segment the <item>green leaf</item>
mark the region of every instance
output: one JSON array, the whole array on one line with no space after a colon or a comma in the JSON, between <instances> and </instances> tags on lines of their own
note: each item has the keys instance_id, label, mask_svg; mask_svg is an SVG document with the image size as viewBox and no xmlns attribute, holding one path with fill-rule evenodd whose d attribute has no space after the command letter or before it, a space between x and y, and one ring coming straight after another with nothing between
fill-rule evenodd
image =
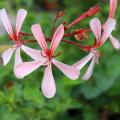
<instances>
[{"instance_id":1,"label":"green leaf","mask_svg":"<svg viewBox=\"0 0 120 120\"><path fill-rule=\"evenodd\" d=\"M112 55L110 59L106 61L107 60L103 61L104 63L99 66L97 66L98 68L93 71L95 71L92 78L89 81L82 85L80 89L86 98L89 99L94 98L98 96L104 92L105 92L114 85L114 83L120 75L120 64L118 60L119 58L120 60L120 56L118 54ZM104 67L104 69L101 68Z\"/></svg>"},{"instance_id":2,"label":"green leaf","mask_svg":"<svg viewBox=\"0 0 120 120\"><path fill-rule=\"evenodd\" d=\"M24 99L32 102L38 106L38 107L42 107L44 104L44 98L42 94L38 88L39 87L35 85L37 84L34 85L34 83L30 84L29 83L25 85L23 91L23 93Z\"/></svg>"}]
</instances>

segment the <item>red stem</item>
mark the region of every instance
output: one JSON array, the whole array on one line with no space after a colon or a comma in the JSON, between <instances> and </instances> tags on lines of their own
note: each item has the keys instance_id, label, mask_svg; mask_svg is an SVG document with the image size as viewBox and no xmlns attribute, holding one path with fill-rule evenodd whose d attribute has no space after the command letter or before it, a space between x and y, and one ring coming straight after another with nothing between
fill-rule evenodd
<instances>
[{"instance_id":1,"label":"red stem","mask_svg":"<svg viewBox=\"0 0 120 120\"><path fill-rule=\"evenodd\" d=\"M65 40L61 40L64 42L69 44L74 45L88 51L91 47L92 46L88 46L82 45L78 43L71 41Z\"/></svg>"},{"instance_id":2,"label":"red stem","mask_svg":"<svg viewBox=\"0 0 120 120\"><path fill-rule=\"evenodd\" d=\"M33 42L38 42L35 40L27 40L23 42L25 44Z\"/></svg>"},{"instance_id":3,"label":"red stem","mask_svg":"<svg viewBox=\"0 0 120 120\"><path fill-rule=\"evenodd\" d=\"M84 19L94 15L99 12L100 12L100 7L101 6L97 5L91 8L87 11L81 15L71 23L66 26L65 29L66 30L79 22Z\"/></svg>"},{"instance_id":4,"label":"red stem","mask_svg":"<svg viewBox=\"0 0 120 120\"><path fill-rule=\"evenodd\" d=\"M28 36L33 36L33 34L26 33L24 32L20 32L20 34Z\"/></svg>"},{"instance_id":5,"label":"red stem","mask_svg":"<svg viewBox=\"0 0 120 120\"><path fill-rule=\"evenodd\" d=\"M57 13L54 20L52 27L52 36L53 36L55 25L55 24L58 19L59 18L63 16L65 14L63 13L65 12L61 11Z\"/></svg>"},{"instance_id":6,"label":"red stem","mask_svg":"<svg viewBox=\"0 0 120 120\"><path fill-rule=\"evenodd\" d=\"M82 48L84 51L89 51L91 47L92 46L88 46L82 45L78 43L71 41L67 40L63 40L61 41L75 46ZM30 43L33 42L38 42L35 40L27 40L23 42L25 43L24 44ZM48 37L44 37L47 39L45 40L51 42L51 39Z\"/></svg>"},{"instance_id":7,"label":"red stem","mask_svg":"<svg viewBox=\"0 0 120 120\"><path fill-rule=\"evenodd\" d=\"M55 26L56 20L57 22L58 17L56 16L53 23L52 30L52 37L53 35Z\"/></svg>"}]
</instances>

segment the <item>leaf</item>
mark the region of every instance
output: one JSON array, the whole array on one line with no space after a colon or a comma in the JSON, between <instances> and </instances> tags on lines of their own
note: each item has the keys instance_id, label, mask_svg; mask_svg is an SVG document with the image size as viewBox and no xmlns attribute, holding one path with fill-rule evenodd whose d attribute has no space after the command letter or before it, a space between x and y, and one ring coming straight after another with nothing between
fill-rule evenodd
<instances>
[{"instance_id":1,"label":"leaf","mask_svg":"<svg viewBox=\"0 0 120 120\"><path fill-rule=\"evenodd\" d=\"M30 101L37 105L38 107L42 107L44 104L44 98L42 94L36 85L33 84L35 83L29 84L29 83L25 85L23 91L23 95L25 100Z\"/></svg>"},{"instance_id":2,"label":"leaf","mask_svg":"<svg viewBox=\"0 0 120 120\"><path fill-rule=\"evenodd\" d=\"M120 56L117 55L119 54L116 54L112 56L111 57L109 60L108 59L106 63L104 60L104 70L101 64L101 68L100 66L97 67L100 67L94 70L96 72L92 75L94 76L87 82L83 85L82 85L80 89L85 97L85 98L90 99L94 98L98 96L104 92L105 92L114 85L114 83L120 75L120 64L118 60L119 58L120 60Z\"/></svg>"},{"instance_id":3,"label":"leaf","mask_svg":"<svg viewBox=\"0 0 120 120\"><path fill-rule=\"evenodd\" d=\"M1 113L3 113L1 116L1 120L17 120L21 117L20 116L18 113L5 111Z\"/></svg>"},{"instance_id":4,"label":"leaf","mask_svg":"<svg viewBox=\"0 0 120 120\"><path fill-rule=\"evenodd\" d=\"M22 86L19 84L15 82L14 82L12 86L9 88L7 88L6 93L7 93L6 96L7 101L9 101L9 103L14 104L22 99Z\"/></svg>"},{"instance_id":5,"label":"leaf","mask_svg":"<svg viewBox=\"0 0 120 120\"><path fill-rule=\"evenodd\" d=\"M4 95L3 91L0 91L0 103L1 105L4 101L5 96Z\"/></svg>"}]
</instances>

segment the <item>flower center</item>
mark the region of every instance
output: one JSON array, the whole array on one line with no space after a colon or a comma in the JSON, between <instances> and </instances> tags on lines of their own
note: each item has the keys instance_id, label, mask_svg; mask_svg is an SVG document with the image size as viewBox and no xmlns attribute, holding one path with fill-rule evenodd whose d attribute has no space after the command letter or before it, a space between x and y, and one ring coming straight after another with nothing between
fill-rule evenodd
<instances>
[{"instance_id":1,"label":"flower center","mask_svg":"<svg viewBox=\"0 0 120 120\"><path fill-rule=\"evenodd\" d=\"M50 59L52 57L52 53L51 49L48 49L46 53L46 54Z\"/></svg>"},{"instance_id":2,"label":"flower center","mask_svg":"<svg viewBox=\"0 0 120 120\"><path fill-rule=\"evenodd\" d=\"M54 58L62 54L60 53L62 52L60 52L55 55L54 56L52 52L49 48L47 51L48 52L43 51L41 52L41 56L44 57L48 58L49 63L53 57Z\"/></svg>"},{"instance_id":3,"label":"flower center","mask_svg":"<svg viewBox=\"0 0 120 120\"><path fill-rule=\"evenodd\" d=\"M19 44L21 45L22 43L21 38L24 37L20 34L17 36L15 33L13 34L10 36L9 35L10 39L12 39L16 44L20 45Z\"/></svg>"}]
</instances>

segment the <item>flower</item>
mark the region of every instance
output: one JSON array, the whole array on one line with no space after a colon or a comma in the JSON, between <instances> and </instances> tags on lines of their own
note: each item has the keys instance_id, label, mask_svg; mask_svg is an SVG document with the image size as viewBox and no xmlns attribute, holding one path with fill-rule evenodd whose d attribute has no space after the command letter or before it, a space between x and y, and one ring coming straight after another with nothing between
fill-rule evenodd
<instances>
[{"instance_id":1,"label":"flower","mask_svg":"<svg viewBox=\"0 0 120 120\"><path fill-rule=\"evenodd\" d=\"M81 60L74 64L73 66L77 68L79 70L81 70L90 60L91 62L91 63L89 67L84 75L82 79L84 80L88 80L92 75L95 63L99 64L98 63L98 60L100 56L100 54L97 50L97 48L98 48L104 44L104 43L108 38L113 30L115 26L116 22L114 19L108 19L106 23L105 24L104 29L102 34L101 30L102 32L102 27L100 22L99 19L95 18L91 20L90 23L90 27L94 34L96 38L96 44L94 46L89 49L89 54Z\"/></svg>"},{"instance_id":2,"label":"flower","mask_svg":"<svg viewBox=\"0 0 120 120\"><path fill-rule=\"evenodd\" d=\"M31 62L24 62L20 64L16 67L16 70L17 76L24 77L31 73L38 68L43 65L44 66L46 66L43 79L42 81L42 85L41 86L43 94L48 98L50 98L54 96L56 91L56 88L52 72L52 64L53 64L58 68L68 77L73 80L78 78L79 76L79 69L78 71L75 67L67 65L58 61L55 59L54 59L56 55L54 55L55 51L59 44L64 34L64 26L61 24L57 29L53 36L50 47L50 50L48 47L42 32L41 26L38 24L36 24L32 26L32 32L41 48L42 48L41 53L40 55L39 53L39 59L36 60Z\"/></svg>"},{"instance_id":3,"label":"flower","mask_svg":"<svg viewBox=\"0 0 120 120\"><path fill-rule=\"evenodd\" d=\"M22 40L21 41L21 36L20 31L24 20L27 14L27 11L23 9L20 9L18 12L16 20L16 28L14 33L14 31L11 24L5 9L1 9L0 12L0 17L1 21L3 24L10 37L15 43L15 45L14 45L5 51L3 52L2 56L3 60L3 64L6 65L8 64L13 54L14 51L15 53L15 61L14 68L14 72L16 75L15 69L18 64L22 63L22 60L20 54L20 49L21 49L29 55L30 54L34 60L35 58L36 60L36 56L34 55L37 55L33 53L36 52L34 53L38 52L38 53L41 51L37 51L28 47L24 46Z\"/></svg>"},{"instance_id":4,"label":"flower","mask_svg":"<svg viewBox=\"0 0 120 120\"><path fill-rule=\"evenodd\" d=\"M107 19L111 18L115 18L114 17L116 11L117 5L117 0L110 0L110 7L109 18ZM111 33L109 37L112 44L115 49L118 50L120 49L120 44L119 40L112 36L112 35Z\"/></svg>"}]
</instances>

